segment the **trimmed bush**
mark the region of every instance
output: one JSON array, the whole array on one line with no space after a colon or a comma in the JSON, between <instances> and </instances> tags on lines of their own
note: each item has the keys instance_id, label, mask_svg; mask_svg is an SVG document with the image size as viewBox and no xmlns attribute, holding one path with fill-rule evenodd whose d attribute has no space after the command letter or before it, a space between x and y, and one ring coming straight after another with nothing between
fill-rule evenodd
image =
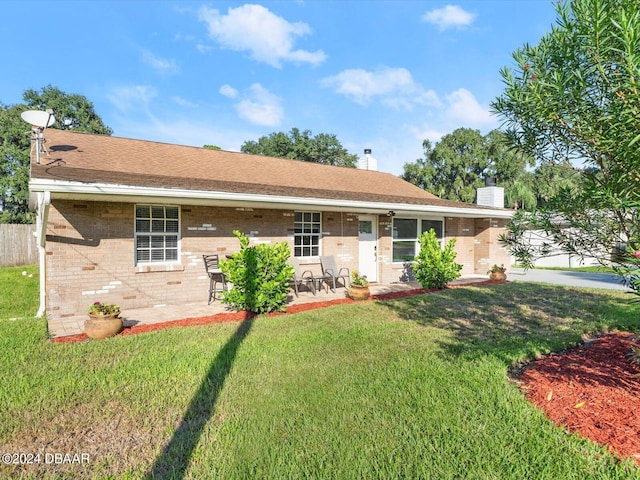
<instances>
[{"instance_id":1,"label":"trimmed bush","mask_svg":"<svg viewBox=\"0 0 640 480\"><path fill-rule=\"evenodd\" d=\"M428 289L435 288L442 289L450 282L460 277L460 272L463 266L454 261L457 255L454 249L456 241L456 238L451 239L443 250L434 230L430 230L421 234L419 238L420 248L419 254L415 258L415 263L413 266L414 273L417 280L423 288Z\"/></svg>"},{"instance_id":2,"label":"trimmed bush","mask_svg":"<svg viewBox=\"0 0 640 480\"><path fill-rule=\"evenodd\" d=\"M219 263L220 267L227 279L234 286L227 292L223 292L221 301L237 311L248 310L257 313L265 313L284 310L286 305L290 282L293 276L293 267L287 263L291 251L287 243L249 245L249 238L241 232L234 230L233 233L240 241L241 250L230 258Z\"/></svg>"}]
</instances>

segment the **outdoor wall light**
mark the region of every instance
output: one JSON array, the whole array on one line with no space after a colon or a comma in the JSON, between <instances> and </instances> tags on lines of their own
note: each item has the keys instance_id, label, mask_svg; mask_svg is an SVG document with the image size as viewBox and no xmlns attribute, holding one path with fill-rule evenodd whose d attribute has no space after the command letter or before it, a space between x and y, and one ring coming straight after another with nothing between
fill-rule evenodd
<instances>
[{"instance_id":1,"label":"outdoor wall light","mask_svg":"<svg viewBox=\"0 0 640 480\"><path fill-rule=\"evenodd\" d=\"M394 217L396 214L396 212L392 210L391 210L387 212L387 216L390 217Z\"/></svg>"}]
</instances>

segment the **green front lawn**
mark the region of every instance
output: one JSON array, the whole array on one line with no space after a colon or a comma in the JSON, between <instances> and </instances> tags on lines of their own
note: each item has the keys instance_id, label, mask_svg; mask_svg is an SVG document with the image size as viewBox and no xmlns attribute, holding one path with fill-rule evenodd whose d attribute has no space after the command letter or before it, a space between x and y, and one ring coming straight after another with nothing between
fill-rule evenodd
<instances>
[{"instance_id":1,"label":"green front lawn","mask_svg":"<svg viewBox=\"0 0 640 480\"><path fill-rule=\"evenodd\" d=\"M637 306L623 293L515 283L511 284L453 289L402 300L343 305L299 314L202 327L180 328L133 336L71 344L49 343L43 319L0 320L0 452L31 452L52 453L89 454L88 465L42 465L22 468L0 466L0 478L22 473L40 478L66 478L74 472L81 478L282 478L359 479L363 478L596 479L637 478L640 469L629 461L620 462L600 447L554 426L508 381L507 370L523 360L580 343L582 333L638 326Z\"/></svg>"},{"instance_id":2,"label":"green front lawn","mask_svg":"<svg viewBox=\"0 0 640 480\"><path fill-rule=\"evenodd\" d=\"M10 267L0 268L0 319L5 318L16 317L35 316L38 309L38 300L39 270L37 265L28 265L30 266Z\"/></svg>"},{"instance_id":3,"label":"green front lawn","mask_svg":"<svg viewBox=\"0 0 640 480\"><path fill-rule=\"evenodd\" d=\"M534 269L541 270L549 270L570 271L574 272L597 273L602 273L615 274L616 270L612 267L607 267L599 265L594 266L589 266L567 267L555 267L539 266L535 266ZM514 265L513 268L524 268L520 265Z\"/></svg>"}]
</instances>

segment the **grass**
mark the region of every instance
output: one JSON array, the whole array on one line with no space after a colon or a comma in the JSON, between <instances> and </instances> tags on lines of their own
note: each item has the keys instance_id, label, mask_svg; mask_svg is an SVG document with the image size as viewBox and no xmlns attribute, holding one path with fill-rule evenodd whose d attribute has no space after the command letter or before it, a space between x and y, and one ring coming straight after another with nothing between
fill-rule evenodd
<instances>
[{"instance_id":1,"label":"grass","mask_svg":"<svg viewBox=\"0 0 640 480\"><path fill-rule=\"evenodd\" d=\"M38 307L38 287L39 283L38 268L37 264L28 266L0 268L0 307L0 318L36 316Z\"/></svg>"},{"instance_id":2,"label":"grass","mask_svg":"<svg viewBox=\"0 0 640 480\"><path fill-rule=\"evenodd\" d=\"M534 269L541 270L550 270L569 271L574 272L597 273L604 273L615 274L616 270L612 267L608 267L599 265L592 266L565 267L538 266L535 266ZM514 268L524 268L520 265L513 265Z\"/></svg>"},{"instance_id":3,"label":"grass","mask_svg":"<svg viewBox=\"0 0 640 480\"><path fill-rule=\"evenodd\" d=\"M186 328L73 344L49 343L43 319L0 320L0 452L47 452L88 453L91 462L81 465L0 466L0 477L49 478L189 478L340 478L609 479L637 478L640 470L634 463L613 458L604 448L566 432L550 423L508 380L507 371L524 360L578 344L585 333L638 327L637 307L623 293L516 283L448 290L402 300L345 305L274 318L259 317L251 321Z\"/></svg>"}]
</instances>

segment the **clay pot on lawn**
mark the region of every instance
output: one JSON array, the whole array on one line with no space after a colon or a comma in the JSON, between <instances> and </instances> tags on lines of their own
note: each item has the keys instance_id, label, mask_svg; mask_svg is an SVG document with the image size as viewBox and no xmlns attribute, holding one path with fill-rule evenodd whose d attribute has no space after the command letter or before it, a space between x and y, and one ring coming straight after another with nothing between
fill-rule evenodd
<instances>
[{"instance_id":1,"label":"clay pot on lawn","mask_svg":"<svg viewBox=\"0 0 640 480\"><path fill-rule=\"evenodd\" d=\"M85 334L90 338L95 339L104 339L115 335L121 331L123 327L123 321L117 316L120 314L111 314L107 315L95 314L89 313L89 320L85 320L84 329Z\"/></svg>"},{"instance_id":2,"label":"clay pot on lawn","mask_svg":"<svg viewBox=\"0 0 640 480\"><path fill-rule=\"evenodd\" d=\"M506 273L500 271L490 272L490 280L495 281L500 281L498 282L506 281L507 275L506 277Z\"/></svg>"},{"instance_id":3,"label":"clay pot on lawn","mask_svg":"<svg viewBox=\"0 0 640 480\"><path fill-rule=\"evenodd\" d=\"M370 290L368 286L351 285L348 291L348 296L352 299L358 301L363 300L367 300L370 296Z\"/></svg>"}]
</instances>

